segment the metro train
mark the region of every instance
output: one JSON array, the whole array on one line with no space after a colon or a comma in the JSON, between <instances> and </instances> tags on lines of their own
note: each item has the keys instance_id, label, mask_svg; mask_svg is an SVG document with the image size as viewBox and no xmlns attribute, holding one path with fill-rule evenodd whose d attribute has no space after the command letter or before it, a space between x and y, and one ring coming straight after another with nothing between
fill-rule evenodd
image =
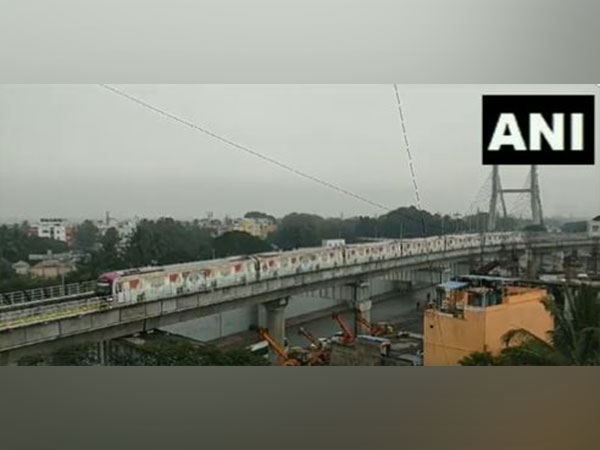
<instances>
[{"instance_id":1,"label":"metro train","mask_svg":"<svg viewBox=\"0 0 600 450\"><path fill-rule=\"evenodd\" d=\"M165 298L188 293L201 292L321 270L370 262L485 246L496 246L523 242L524 234L517 232L497 232L481 234L460 234L408 239L392 239L361 244L351 244L329 247L304 248L288 251L273 252L211 260L124 270L102 274L97 281L96 293L118 303L132 303Z\"/></svg>"}]
</instances>

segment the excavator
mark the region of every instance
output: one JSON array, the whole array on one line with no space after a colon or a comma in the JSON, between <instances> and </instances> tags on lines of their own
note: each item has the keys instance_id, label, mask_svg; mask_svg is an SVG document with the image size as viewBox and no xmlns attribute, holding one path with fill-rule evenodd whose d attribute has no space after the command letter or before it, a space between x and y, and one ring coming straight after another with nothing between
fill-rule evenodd
<instances>
[{"instance_id":1,"label":"excavator","mask_svg":"<svg viewBox=\"0 0 600 450\"><path fill-rule=\"evenodd\" d=\"M275 341L269 334L265 328L259 328L258 331L259 336L264 340L268 342L269 345L277 355L280 361L279 366L300 366L301 362L294 358L289 357L286 353Z\"/></svg>"}]
</instances>

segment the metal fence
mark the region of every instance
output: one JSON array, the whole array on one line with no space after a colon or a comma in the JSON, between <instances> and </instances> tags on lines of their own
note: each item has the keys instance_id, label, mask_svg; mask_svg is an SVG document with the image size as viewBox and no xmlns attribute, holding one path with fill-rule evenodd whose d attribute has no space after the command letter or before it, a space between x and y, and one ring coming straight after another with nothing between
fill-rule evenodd
<instances>
[{"instance_id":1,"label":"metal fence","mask_svg":"<svg viewBox=\"0 0 600 450\"><path fill-rule=\"evenodd\" d=\"M96 280L60 285L50 286L11 292L0 293L0 305L12 305L38 301L72 297L80 295L91 294L95 291Z\"/></svg>"},{"instance_id":2,"label":"metal fence","mask_svg":"<svg viewBox=\"0 0 600 450\"><path fill-rule=\"evenodd\" d=\"M66 317L81 315L94 311L111 307L104 297L91 297L84 299L76 300L67 302L8 311L0 311L0 329L12 328L40 321L48 321Z\"/></svg>"}]
</instances>

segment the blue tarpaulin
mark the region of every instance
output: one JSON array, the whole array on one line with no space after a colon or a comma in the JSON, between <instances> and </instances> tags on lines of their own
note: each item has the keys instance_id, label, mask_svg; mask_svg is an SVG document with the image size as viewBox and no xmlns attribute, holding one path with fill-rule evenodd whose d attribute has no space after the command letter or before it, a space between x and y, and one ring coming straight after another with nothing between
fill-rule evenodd
<instances>
[{"instance_id":1,"label":"blue tarpaulin","mask_svg":"<svg viewBox=\"0 0 600 450\"><path fill-rule=\"evenodd\" d=\"M464 288L469 286L469 284L465 282L453 281L447 281L438 285L438 287L442 288L445 290L456 290Z\"/></svg>"}]
</instances>

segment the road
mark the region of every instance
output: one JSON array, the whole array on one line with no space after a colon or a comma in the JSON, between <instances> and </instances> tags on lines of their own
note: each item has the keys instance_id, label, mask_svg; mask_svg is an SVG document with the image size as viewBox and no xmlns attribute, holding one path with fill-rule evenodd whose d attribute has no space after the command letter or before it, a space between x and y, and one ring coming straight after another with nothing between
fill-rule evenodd
<instances>
[{"instance_id":1,"label":"road","mask_svg":"<svg viewBox=\"0 0 600 450\"><path fill-rule=\"evenodd\" d=\"M422 313L426 300L426 296L429 291L433 295L433 288L422 288L410 291L398 293L391 298L373 303L371 310L371 321L375 323L379 321L384 321L393 323L397 329L404 329L415 332L422 333ZM298 332L299 327L302 326L316 337L328 337L340 331L336 322L332 320L331 314L325 316L287 327L286 334L291 346L306 346L307 342ZM354 314L351 310L340 313L340 317L354 330ZM420 311L416 310L416 301L420 301Z\"/></svg>"}]
</instances>

